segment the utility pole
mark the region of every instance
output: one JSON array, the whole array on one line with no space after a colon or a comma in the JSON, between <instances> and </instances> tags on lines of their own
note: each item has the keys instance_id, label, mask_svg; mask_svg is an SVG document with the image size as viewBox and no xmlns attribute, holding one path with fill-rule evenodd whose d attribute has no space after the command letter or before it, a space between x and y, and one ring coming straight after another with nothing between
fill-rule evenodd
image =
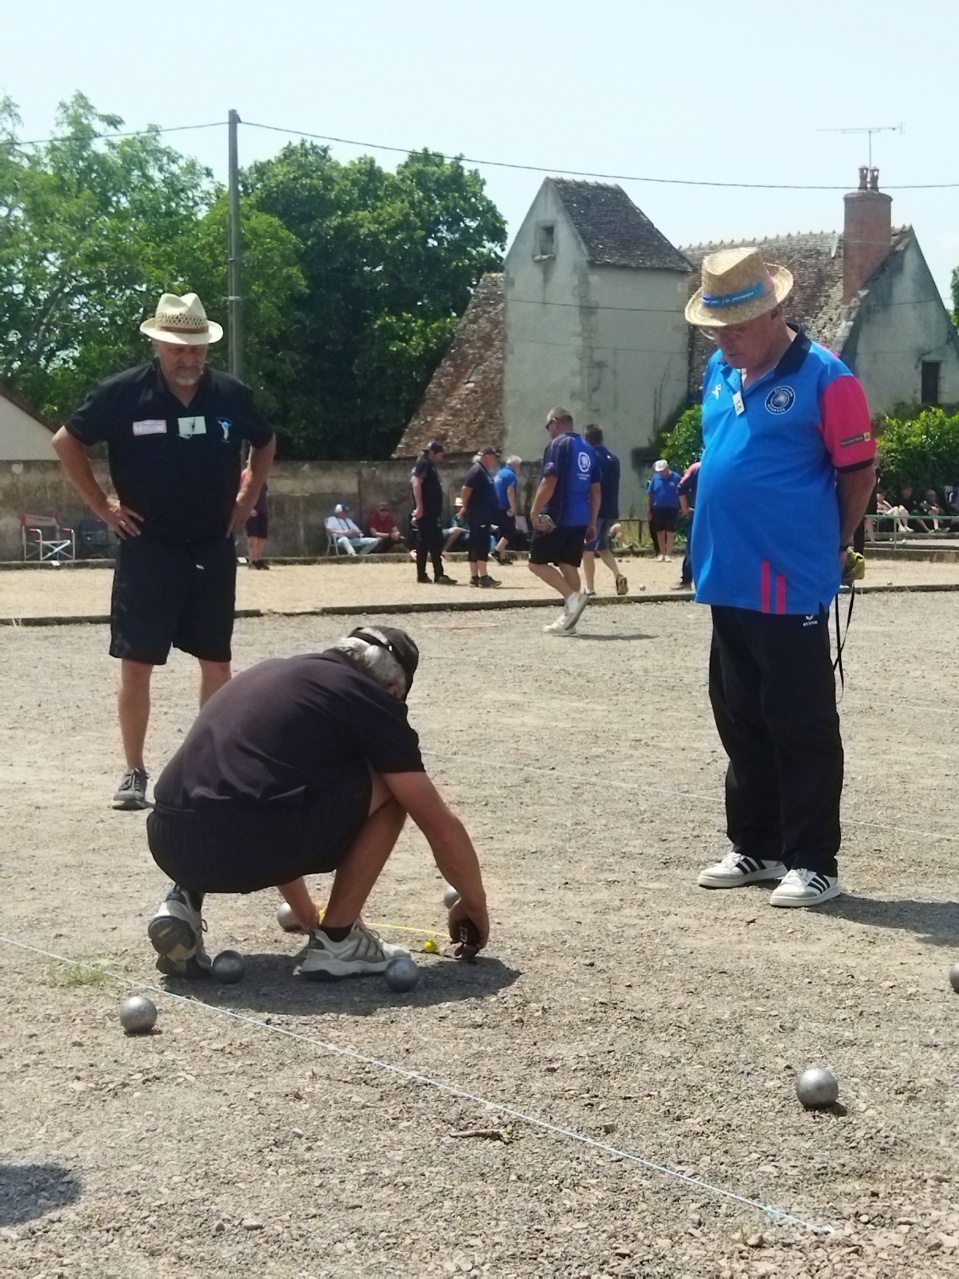
<instances>
[{"instance_id":1,"label":"utility pole","mask_svg":"<svg viewBox=\"0 0 959 1279\"><path fill-rule=\"evenodd\" d=\"M229 352L229 366L231 375L243 379L243 325L241 283L241 238L238 163L238 125L241 121L237 111L230 108L228 119L229 168L228 173L229 225L228 294Z\"/></svg>"}]
</instances>

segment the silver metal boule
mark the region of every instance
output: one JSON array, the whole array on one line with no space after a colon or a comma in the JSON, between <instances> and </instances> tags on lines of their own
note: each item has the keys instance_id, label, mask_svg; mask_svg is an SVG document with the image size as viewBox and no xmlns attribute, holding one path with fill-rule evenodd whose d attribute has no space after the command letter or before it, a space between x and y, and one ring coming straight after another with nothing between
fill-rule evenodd
<instances>
[{"instance_id":1,"label":"silver metal boule","mask_svg":"<svg viewBox=\"0 0 959 1279\"><path fill-rule=\"evenodd\" d=\"M153 1029L157 1019L157 1009L153 1001L144 996L131 996L122 1002L120 1010L120 1020L122 1028L129 1034L144 1034Z\"/></svg>"},{"instance_id":2,"label":"silver metal boule","mask_svg":"<svg viewBox=\"0 0 959 1279\"><path fill-rule=\"evenodd\" d=\"M413 990L418 983L420 974L419 969L415 962L408 956L402 956L391 961L384 973L385 979L391 990L398 992L407 992Z\"/></svg>"},{"instance_id":3,"label":"silver metal boule","mask_svg":"<svg viewBox=\"0 0 959 1279\"><path fill-rule=\"evenodd\" d=\"M822 1109L834 1105L838 1099L839 1091L838 1081L832 1072L825 1068L809 1068L801 1073L796 1081L796 1095L806 1109Z\"/></svg>"},{"instance_id":4,"label":"silver metal boule","mask_svg":"<svg viewBox=\"0 0 959 1279\"><path fill-rule=\"evenodd\" d=\"M212 978L224 984L235 984L241 981L245 973L245 964L241 955L234 950L224 950L215 957L211 970Z\"/></svg>"},{"instance_id":5,"label":"silver metal boule","mask_svg":"<svg viewBox=\"0 0 959 1279\"><path fill-rule=\"evenodd\" d=\"M953 990L959 992L959 963L957 963L952 965L949 972L949 980Z\"/></svg>"},{"instance_id":6,"label":"silver metal boule","mask_svg":"<svg viewBox=\"0 0 959 1279\"><path fill-rule=\"evenodd\" d=\"M443 895L443 904L448 909L452 908L460 898L459 891L449 885Z\"/></svg>"},{"instance_id":7,"label":"silver metal boule","mask_svg":"<svg viewBox=\"0 0 959 1279\"><path fill-rule=\"evenodd\" d=\"M303 931L294 913L292 908L288 903L284 902L279 908L277 912L277 921L279 925L284 931L291 932L301 932Z\"/></svg>"}]
</instances>

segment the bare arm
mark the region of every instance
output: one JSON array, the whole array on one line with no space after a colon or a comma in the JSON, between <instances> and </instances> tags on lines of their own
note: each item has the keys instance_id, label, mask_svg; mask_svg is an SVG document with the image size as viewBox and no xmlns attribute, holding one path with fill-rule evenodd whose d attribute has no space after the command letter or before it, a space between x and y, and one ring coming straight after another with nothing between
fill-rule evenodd
<instances>
[{"instance_id":1,"label":"bare arm","mask_svg":"<svg viewBox=\"0 0 959 1279\"><path fill-rule=\"evenodd\" d=\"M69 479L96 515L105 522L122 538L139 535L142 515L125 506L114 496L108 497L95 477L86 446L64 428L59 428L52 440L52 445L63 465Z\"/></svg>"},{"instance_id":2,"label":"bare arm","mask_svg":"<svg viewBox=\"0 0 959 1279\"><path fill-rule=\"evenodd\" d=\"M471 487L464 485L461 489L461 508L459 514L462 519L466 520L466 514L473 491Z\"/></svg>"},{"instance_id":3,"label":"bare arm","mask_svg":"<svg viewBox=\"0 0 959 1279\"><path fill-rule=\"evenodd\" d=\"M478 859L471 840L463 824L448 807L425 772L382 774L387 787L423 833L430 845L437 866L444 877L460 894L459 902L450 910L449 921L451 939L458 940L458 925L468 919L476 926L482 946L488 941L489 927L485 892Z\"/></svg>"},{"instance_id":4,"label":"bare arm","mask_svg":"<svg viewBox=\"0 0 959 1279\"><path fill-rule=\"evenodd\" d=\"M245 522L253 512L262 487L270 472L276 449L276 439L274 435L267 445L251 450L248 465L243 474L232 517L227 532L231 533Z\"/></svg>"},{"instance_id":5,"label":"bare arm","mask_svg":"<svg viewBox=\"0 0 959 1279\"><path fill-rule=\"evenodd\" d=\"M542 513L554 494L558 480L556 475L544 477L540 482L537 488L530 511L530 519L533 525L537 524Z\"/></svg>"},{"instance_id":6,"label":"bare arm","mask_svg":"<svg viewBox=\"0 0 959 1279\"><path fill-rule=\"evenodd\" d=\"M510 516L515 517L518 511L517 502L517 490L516 485L510 485L507 490L508 508L508 512Z\"/></svg>"},{"instance_id":7,"label":"bare arm","mask_svg":"<svg viewBox=\"0 0 959 1279\"><path fill-rule=\"evenodd\" d=\"M590 496L591 500L591 516L589 529L587 531L587 540L591 541L595 536L599 510L601 503L601 486L599 482L594 482L591 486Z\"/></svg>"},{"instance_id":8,"label":"bare arm","mask_svg":"<svg viewBox=\"0 0 959 1279\"><path fill-rule=\"evenodd\" d=\"M845 547L851 544L855 531L866 512L870 502L875 483L875 467L871 464L856 470L837 473L837 491L840 513L840 546Z\"/></svg>"}]
</instances>

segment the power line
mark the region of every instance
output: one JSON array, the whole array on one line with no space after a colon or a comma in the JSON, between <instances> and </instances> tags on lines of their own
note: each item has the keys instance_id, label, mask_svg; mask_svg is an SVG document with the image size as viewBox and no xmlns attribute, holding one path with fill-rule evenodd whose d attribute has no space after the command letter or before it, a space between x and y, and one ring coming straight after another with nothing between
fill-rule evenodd
<instances>
[{"instance_id":1,"label":"power line","mask_svg":"<svg viewBox=\"0 0 959 1279\"><path fill-rule=\"evenodd\" d=\"M190 125L165 127L151 126L145 129L130 131L115 131L90 135L89 140L93 141L171 133L221 127L226 127L227 121L215 121L206 123ZM76 134L65 134L44 139L34 140L22 140L11 138L0 140L7 145L20 146L38 146L69 141L76 137Z\"/></svg>"}]
</instances>

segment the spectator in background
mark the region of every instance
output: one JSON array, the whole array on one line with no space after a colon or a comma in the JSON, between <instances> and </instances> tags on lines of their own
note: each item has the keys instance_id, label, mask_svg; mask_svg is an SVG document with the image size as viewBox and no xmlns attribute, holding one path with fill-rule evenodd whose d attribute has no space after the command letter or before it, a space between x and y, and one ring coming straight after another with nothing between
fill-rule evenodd
<instances>
[{"instance_id":1,"label":"spectator in background","mask_svg":"<svg viewBox=\"0 0 959 1279\"><path fill-rule=\"evenodd\" d=\"M385 553L393 550L406 551L406 542L397 526L388 502L380 502L368 518L368 533L371 537L375 537L380 541L372 553Z\"/></svg>"},{"instance_id":2,"label":"spectator in background","mask_svg":"<svg viewBox=\"0 0 959 1279\"><path fill-rule=\"evenodd\" d=\"M415 530L416 550L417 582L427 584L431 581L426 571L427 557L431 560L435 584L449 585L455 584L455 580L446 575L442 559L443 545L442 513L443 509L443 492L437 466L444 456L445 448L441 441L435 440L428 444L411 472L411 489L412 503L411 528Z\"/></svg>"},{"instance_id":3,"label":"spectator in background","mask_svg":"<svg viewBox=\"0 0 959 1279\"><path fill-rule=\"evenodd\" d=\"M493 553L494 559L503 566L510 564L507 553L516 538L516 518L519 513L518 481L521 459L515 455L510 455L494 477L494 481L498 502L497 526L499 538Z\"/></svg>"},{"instance_id":4,"label":"spectator in background","mask_svg":"<svg viewBox=\"0 0 959 1279\"><path fill-rule=\"evenodd\" d=\"M349 516L351 508L348 504L336 504L334 512L325 522L328 533L336 538L338 545L347 555L368 554L379 542L378 537L365 537L360 529Z\"/></svg>"},{"instance_id":5,"label":"spectator in background","mask_svg":"<svg viewBox=\"0 0 959 1279\"><path fill-rule=\"evenodd\" d=\"M930 518L930 522L934 531L939 531L939 523L938 516L943 514L942 508L939 503L938 495L934 489L928 489L926 493L925 499L919 503L919 509Z\"/></svg>"},{"instance_id":6,"label":"spectator in background","mask_svg":"<svg viewBox=\"0 0 959 1279\"><path fill-rule=\"evenodd\" d=\"M443 534L446 540L443 548L444 552L453 550L467 535L467 526L461 515L463 502L462 497L456 497L454 504L454 513L451 525L443 529Z\"/></svg>"},{"instance_id":7,"label":"spectator in background","mask_svg":"<svg viewBox=\"0 0 959 1279\"><path fill-rule=\"evenodd\" d=\"M890 504L883 489L876 489L876 509L878 514L892 517L888 522L893 529L903 534L907 534L911 532L906 519L908 512L905 506L894 506Z\"/></svg>"},{"instance_id":8,"label":"spectator in background","mask_svg":"<svg viewBox=\"0 0 959 1279\"><path fill-rule=\"evenodd\" d=\"M469 530L468 555L471 577L470 586L490 589L499 586L501 582L488 574L488 562L491 551L493 522L497 517L499 506L492 471L497 467L496 449L488 445L476 455L461 490L462 507L461 516Z\"/></svg>"},{"instance_id":9,"label":"spectator in background","mask_svg":"<svg viewBox=\"0 0 959 1279\"><path fill-rule=\"evenodd\" d=\"M601 494L595 537L585 545L583 555L583 572L585 583L585 594L589 597L595 595L595 561L597 553L613 574L617 596L624 596L628 590L628 580L620 571L609 544L610 527L619 519L620 460L604 445L602 428L594 424L586 427L583 434L586 441L592 448L598 462Z\"/></svg>"},{"instance_id":10,"label":"spectator in background","mask_svg":"<svg viewBox=\"0 0 959 1279\"><path fill-rule=\"evenodd\" d=\"M651 530L655 527L658 543L657 561L671 562L680 503L677 491L681 476L671 470L667 459L658 459L654 465L654 473L648 485L648 514Z\"/></svg>"},{"instance_id":11,"label":"spectator in background","mask_svg":"<svg viewBox=\"0 0 959 1279\"><path fill-rule=\"evenodd\" d=\"M262 558L264 544L268 537L269 529L268 494L268 486L264 483L261 489L254 509L245 525L248 542L248 569L268 570L270 565ZM253 485L252 477L248 472L244 474L244 482Z\"/></svg>"},{"instance_id":12,"label":"spectator in background","mask_svg":"<svg viewBox=\"0 0 959 1279\"><path fill-rule=\"evenodd\" d=\"M701 461L694 461L683 475L677 488L681 513L687 519L686 534L687 543L682 566L680 583L676 589L688 589L692 587L694 577L691 553L694 514L699 471L701 466Z\"/></svg>"},{"instance_id":13,"label":"spectator in background","mask_svg":"<svg viewBox=\"0 0 959 1279\"><path fill-rule=\"evenodd\" d=\"M947 512L950 516L959 516L959 481L955 480L947 487L945 495Z\"/></svg>"}]
</instances>

